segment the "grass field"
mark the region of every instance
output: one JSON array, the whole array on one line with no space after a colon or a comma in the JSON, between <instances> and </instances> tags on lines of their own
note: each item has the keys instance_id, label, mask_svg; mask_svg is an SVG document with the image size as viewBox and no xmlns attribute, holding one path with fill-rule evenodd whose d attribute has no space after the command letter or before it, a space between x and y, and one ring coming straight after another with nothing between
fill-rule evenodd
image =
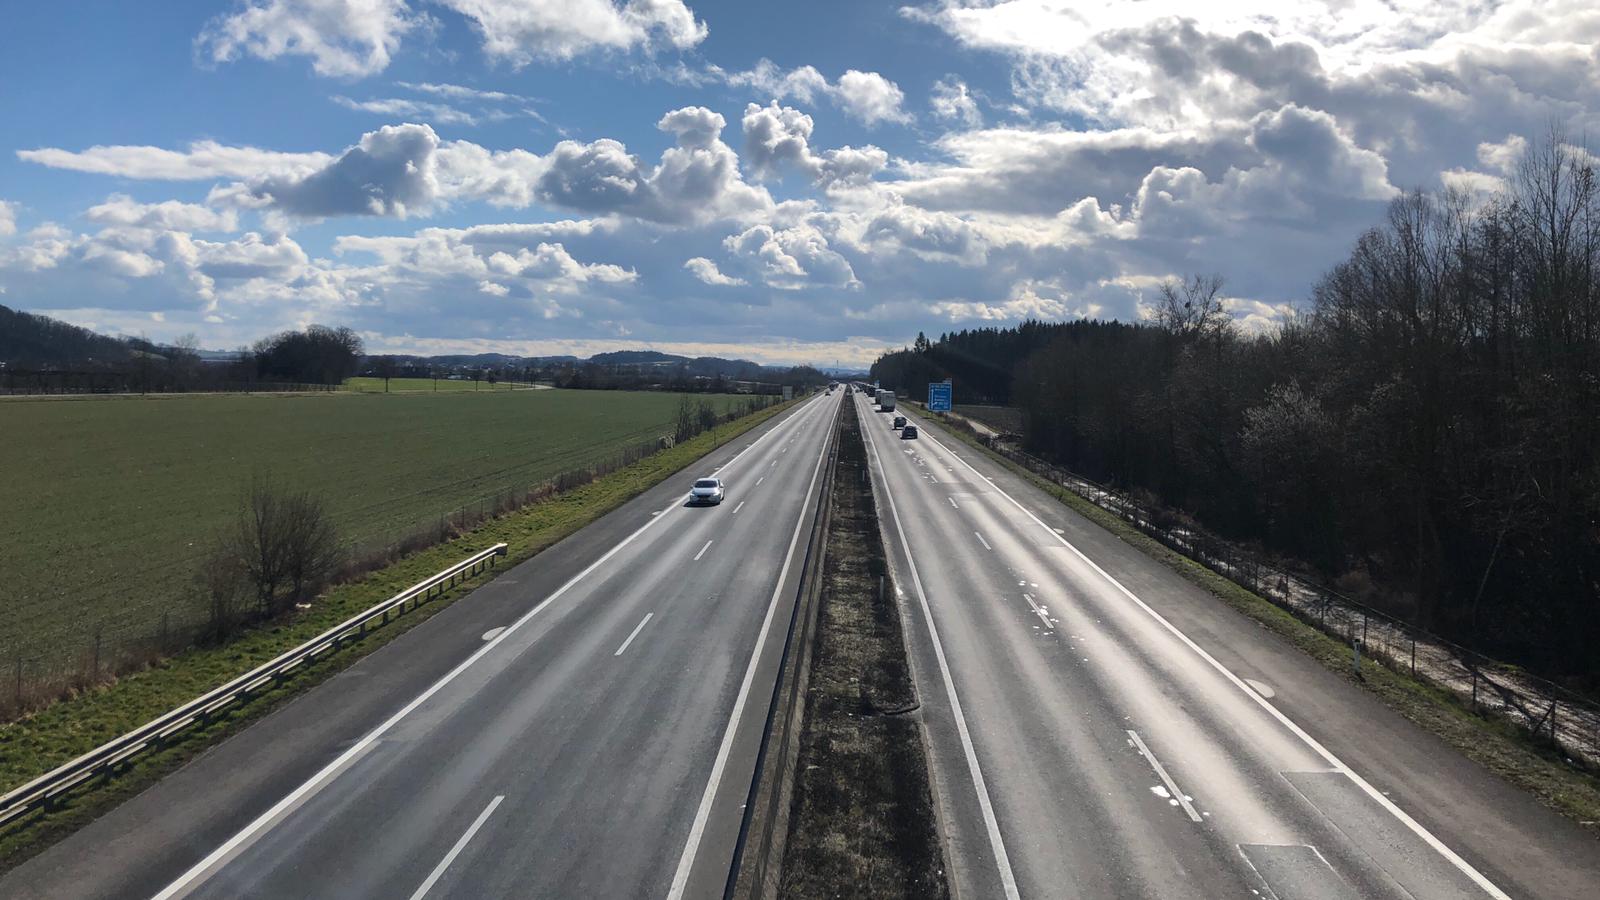
<instances>
[{"instance_id":1,"label":"grass field","mask_svg":"<svg viewBox=\"0 0 1600 900\"><path fill-rule=\"evenodd\" d=\"M391 378L387 392L447 392L472 391L476 392L522 390L532 389L534 385L524 382L500 382L492 385L486 381L459 380L420 378ZM376 377L351 377L344 382L343 388L347 391L381 393L385 392L384 378Z\"/></svg>"},{"instance_id":2,"label":"grass field","mask_svg":"<svg viewBox=\"0 0 1600 900\"><path fill-rule=\"evenodd\" d=\"M266 473L285 486L311 490L325 501L346 540L364 548L398 539L443 516L513 488L523 489L672 430L679 397L662 393L505 391L121 398L84 402L33 402L0 405L0 455L7 473L0 483L0 601L0 670L9 676L20 657L29 679L63 667L82 666L99 632L108 655L123 641L152 638L166 613L175 632L204 617L192 583L210 537L233 522L242 492L255 473ZM731 408L739 398L718 397L719 411Z\"/></svg>"}]
</instances>

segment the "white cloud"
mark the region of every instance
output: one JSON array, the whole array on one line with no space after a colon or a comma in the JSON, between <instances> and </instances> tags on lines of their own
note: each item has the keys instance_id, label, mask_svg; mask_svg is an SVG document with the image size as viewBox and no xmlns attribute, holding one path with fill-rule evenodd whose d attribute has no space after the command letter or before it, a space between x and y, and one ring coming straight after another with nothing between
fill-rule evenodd
<instances>
[{"instance_id":1,"label":"white cloud","mask_svg":"<svg viewBox=\"0 0 1600 900\"><path fill-rule=\"evenodd\" d=\"M348 77L371 75L387 67L403 36L419 24L419 18L411 12L404 0L249 0L238 12L213 18L195 41L197 52L214 63L230 62L245 54L269 61L287 55L309 57L318 75Z\"/></svg>"},{"instance_id":2,"label":"white cloud","mask_svg":"<svg viewBox=\"0 0 1600 900\"><path fill-rule=\"evenodd\" d=\"M217 211L205 206L169 200L157 203L140 203L125 195L113 194L105 202L86 210L85 218L100 225L162 230L217 232L231 232L237 230L237 215L232 211Z\"/></svg>"},{"instance_id":3,"label":"white cloud","mask_svg":"<svg viewBox=\"0 0 1600 900\"><path fill-rule=\"evenodd\" d=\"M703 77L737 87L748 87L776 101L792 97L803 103L815 103L819 97L827 97L848 115L869 126L887 123L907 124L914 119L903 107L904 94L897 84L876 72L848 70L832 85L814 66L804 66L785 72L763 57L752 69L740 72L729 72L714 66L708 67ZM695 80L703 76L691 75Z\"/></svg>"},{"instance_id":4,"label":"white cloud","mask_svg":"<svg viewBox=\"0 0 1600 900\"><path fill-rule=\"evenodd\" d=\"M446 104L415 100L406 98L380 98L358 101L342 95L334 95L333 102L347 109L390 118L425 119L432 123L470 125L478 124L479 116ZM508 115L500 112L497 116L484 118L504 118Z\"/></svg>"},{"instance_id":5,"label":"white cloud","mask_svg":"<svg viewBox=\"0 0 1600 900\"><path fill-rule=\"evenodd\" d=\"M974 95L965 82L957 76L949 75L935 83L931 93L930 105L936 117L942 120L957 122L968 128L977 128L982 126L983 118Z\"/></svg>"},{"instance_id":6,"label":"white cloud","mask_svg":"<svg viewBox=\"0 0 1600 900\"><path fill-rule=\"evenodd\" d=\"M797 290L809 287L852 287L860 285L851 266L845 258L830 248L828 239L814 224L801 223L785 228L776 228L767 224L755 225L741 233L727 237L723 243L726 250L741 260L763 284L783 290Z\"/></svg>"},{"instance_id":7,"label":"white cloud","mask_svg":"<svg viewBox=\"0 0 1600 900\"><path fill-rule=\"evenodd\" d=\"M0 200L0 237L9 237L15 235L17 231L16 219L18 204L12 202Z\"/></svg>"},{"instance_id":8,"label":"white cloud","mask_svg":"<svg viewBox=\"0 0 1600 900\"><path fill-rule=\"evenodd\" d=\"M845 72L839 79L834 89L834 95L844 112L870 126L885 122L906 123L913 118L902 109L904 94L896 84L876 72L865 72L851 69Z\"/></svg>"},{"instance_id":9,"label":"white cloud","mask_svg":"<svg viewBox=\"0 0 1600 900\"><path fill-rule=\"evenodd\" d=\"M812 152L808 142L814 126L811 117L796 109L781 106L775 100L765 107L747 103L741 126L745 135L744 161L755 178L764 179L781 176L785 169L793 169L825 186L866 183L887 165L887 152L870 145L862 148L844 147L831 149L818 156Z\"/></svg>"},{"instance_id":10,"label":"white cloud","mask_svg":"<svg viewBox=\"0 0 1600 900\"><path fill-rule=\"evenodd\" d=\"M686 261L683 267L703 283L715 286L741 286L746 284L746 280L726 275L721 272L715 262L705 257L695 257Z\"/></svg>"},{"instance_id":11,"label":"white cloud","mask_svg":"<svg viewBox=\"0 0 1600 900\"><path fill-rule=\"evenodd\" d=\"M143 180L210 180L220 178L251 178L267 176L303 176L328 164L334 157L324 153L288 153L249 147L230 147L208 140L191 143L186 151L175 151L157 147L136 145L94 146L82 151L47 148L16 151L19 159L53 168Z\"/></svg>"},{"instance_id":12,"label":"white cloud","mask_svg":"<svg viewBox=\"0 0 1600 900\"><path fill-rule=\"evenodd\" d=\"M305 218L351 215L389 216L403 218L412 213L427 211L439 197L435 152L440 145L436 133L426 125L386 126L364 135L358 144L324 167L301 177L269 177L248 183L248 196L286 213Z\"/></svg>"},{"instance_id":13,"label":"white cloud","mask_svg":"<svg viewBox=\"0 0 1600 900\"><path fill-rule=\"evenodd\" d=\"M521 67L535 60L565 60L596 50L625 50L641 46L648 48L664 45L679 49L694 47L707 37L707 28L681 0L630 0L619 5L611 0L567 0L561 3L524 2L520 0L433 0L467 17L482 38L485 54Z\"/></svg>"}]
</instances>

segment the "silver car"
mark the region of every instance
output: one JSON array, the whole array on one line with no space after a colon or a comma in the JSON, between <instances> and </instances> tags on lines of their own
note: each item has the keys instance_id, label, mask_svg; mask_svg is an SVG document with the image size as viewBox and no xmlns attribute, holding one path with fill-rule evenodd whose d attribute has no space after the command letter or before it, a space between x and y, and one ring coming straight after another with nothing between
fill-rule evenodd
<instances>
[{"instance_id":1,"label":"silver car","mask_svg":"<svg viewBox=\"0 0 1600 900\"><path fill-rule=\"evenodd\" d=\"M725 498L725 485L717 478L703 478L696 481L689 495L689 503L694 505L705 504L720 504Z\"/></svg>"}]
</instances>

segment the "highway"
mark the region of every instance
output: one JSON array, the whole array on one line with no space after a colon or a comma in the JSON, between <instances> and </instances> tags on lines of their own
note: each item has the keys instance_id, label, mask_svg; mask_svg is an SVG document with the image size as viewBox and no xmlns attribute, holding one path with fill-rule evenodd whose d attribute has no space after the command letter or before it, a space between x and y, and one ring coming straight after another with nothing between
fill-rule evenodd
<instances>
[{"instance_id":1,"label":"highway","mask_svg":"<svg viewBox=\"0 0 1600 900\"><path fill-rule=\"evenodd\" d=\"M916 414L921 437L903 441L863 395L854 395L869 443L879 512L900 596L931 752L936 797L958 897L1175 897L1380 898L1593 897L1600 882L1600 853L1593 838L1436 740L1365 693Z\"/></svg>"},{"instance_id":2,"label":"highway","mask_svg":"<svg viewBox=\"0 0 1600 900\"><path fill-rule=\"evenodd\" d=\"M711 454L705 461L486 585L320 686L276 711L0 880L2 897L720 897L733 854L816 503L826 449L841 397L817 397ZM721 506L691 509L682 503L692 479L715 471L730 487Z\"/></svg>"}]
</instances>

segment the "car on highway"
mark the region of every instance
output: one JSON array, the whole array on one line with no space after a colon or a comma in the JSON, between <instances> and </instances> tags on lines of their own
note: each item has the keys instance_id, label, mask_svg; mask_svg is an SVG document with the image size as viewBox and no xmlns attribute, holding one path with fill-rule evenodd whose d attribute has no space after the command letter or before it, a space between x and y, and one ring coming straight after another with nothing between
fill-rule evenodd
<instances>
[{"instance_id":1,"label":"car on highway","mask_svg":"<svg viewBox=\"0 0 1600 900\"><path fill-rule=\"evenodd\" d=\"M892 422L892 429L900 429L906 426L907 421L905 416L895 416Z\"/></svg>"},{"instance_id":2,"label":"car on highway","mask_svg":"<svg viewBox=\"0 0 1600 900\"><path fill-rule=\"evenodd\" d=\"M901 439L916 439L918 436L918 430L916 426L912 425L906 425L901 432Z\"/></svg>"},{"instance_id":3,"label":"car on highway","mask_svg":"<svg viewBox=\"0 0 1600 900\"><path fill-rule=\"evenodd\" d=\"M691 505L708 504L719 504L725 499L725 485L717 478L701 478L696 481L690 492L688 500Z\"/></svg>"}]
</instances>

